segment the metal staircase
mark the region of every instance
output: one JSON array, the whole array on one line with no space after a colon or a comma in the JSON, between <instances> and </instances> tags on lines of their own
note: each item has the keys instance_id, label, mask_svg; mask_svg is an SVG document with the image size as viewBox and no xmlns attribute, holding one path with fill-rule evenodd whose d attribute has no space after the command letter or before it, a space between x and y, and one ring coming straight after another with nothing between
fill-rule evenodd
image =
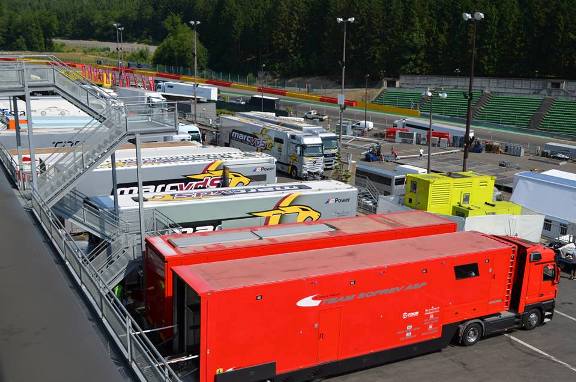
<instances>
[{"instance_id":1,"label":"metal staircase","mask_svg":"<svg viewBox=\"0 0 576 382\"><path fill-rule=\"evenodd\" d=\"M111 211L97 208L85 202L88 197L76 190L72 190L63 197L54 205L53 210L56 215L64 219L72 222L79 227L106 241L112 241L120 235L128 231L127 224L121 220Z\"/></svg>"},{"instance_id":2,"label":"metal staircase","mask_svg":"<svg viewBox=\"0 0 576 382\"><path fill-rule=\"evenodd\" d=\"M120 281L140 261L142 250L140 236L128 231L128 227L113 214L90 206L84 203L85 196L72 190L79 178L102 162L121 143L131 135L151 133L174 133L177 129L177 110L169 106L154 108L147 104L125 105L114 100L100 97L93 89L93 85L82 79L75 71L53 57L45 56L0 56L0 93L4 96L28 97L31 91L54 91L92 116L94 120L79 131L74 140L81 143L68 152L55 154L44 162L47 167L41 166L37 183L30 188L25 187L28 204L81 291L116 344L121 354L140 381L151 381L180 382L180 378L150 341L145 333L110 289ZM63 216L103 239L101 243L88 255L81 249L62 224ZM173 232L178 226L156 211L147 211L146 232L157 233ZM19 186L19 169L9 153L0 144L0 162L5 166L15 183Z\"/></svg>"},{"instance_id":3,"label":"metal staircase","mask_svg":"<svg viewBox=\"0 0 576 382\"><path fill-rule=\"evenodd\" d=\"M358 189L358 209L365 212L370 213L376 213L378 204L378 200L380 192L371 180L366 177L356 176L356 180L355 184Z\"/></svg>"},{"instance_id":4,"label":"metal staircase","mask_svg":"<svg viewBox=\"0 0 576 382\"><path fill-rule=\"evenodd\" d=\"M38 175L37 192L49 206L53 206L64 194L72 189L83 174L97 166L110 156L120 144L130 136L137 134L175 133L177 129L177 112L175 104L166 104L162 107L144 103L125 105L112 98L101 96L95 89L94 85L86 81L74 70L52 56L42 56L43 62L36 56L16 57L0 68L0 89L5 94L24 94L32 90L53 90L94 117L94 121L78 131L72 140L80 143L67 152L56 154L57 158L51 157L46 159L47 168ZM0 57L0 61L4 61L8 57Z\"/></svg>"},{"instance_id":5,"label":"metal staircase","mask_svg":"<svg viewBox=\"0 0 576 382\"><path fill-rule=\"evenodd\" d=\"M108 241L103 241L87 255L89 261L99 274L102 280L111 288L118 284L124 277L141 264L142 258L142 252L140 232L131 232L126 228L128 225L122 221L118 226L119 231L115 237ZM143 216L145 223L145 236L151 236L180 232L182 227L157 210L146 210Z\"/></svg>"}]
</instances>

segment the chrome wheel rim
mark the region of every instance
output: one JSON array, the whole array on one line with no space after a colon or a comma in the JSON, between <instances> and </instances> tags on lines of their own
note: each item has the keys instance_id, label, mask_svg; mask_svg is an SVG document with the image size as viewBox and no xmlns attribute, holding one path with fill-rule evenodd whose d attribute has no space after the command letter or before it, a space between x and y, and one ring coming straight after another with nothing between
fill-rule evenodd
<instances>
[{"instance_id":1,"label":"chrome wheel rim","mask_svg":"<svg viewBox=\"0 0 576 382\"><path fill-rule=\"evenodd\" d=\"M476 342L478 338L479 334L478 328L474 327L467 332L466 338L468 343Z\"/></svg>"},{"instance_id":2,"label":"chrome wheel rim","mask_svg":"<svg viewBox=\"0 0 576 382\"><path fill-rule=\"evenodd\" d=\"M538 317L537 313L533 312L529 315L528 319L530 326L533 327L537 325L538 321Z\"/></svg>"}]
</instances>

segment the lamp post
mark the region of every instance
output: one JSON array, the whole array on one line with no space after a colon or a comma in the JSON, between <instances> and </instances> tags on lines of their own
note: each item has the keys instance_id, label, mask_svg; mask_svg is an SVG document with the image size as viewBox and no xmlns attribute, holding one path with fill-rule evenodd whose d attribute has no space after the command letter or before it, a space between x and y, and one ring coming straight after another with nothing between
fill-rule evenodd
<instances>
[{"instance_id":1,"label":"lamp post","mask_svg":"<svg viewBox=\"0 0 576 382\"><path fill-rule=\"evenodd\" d=\"M117 47L116 45L117 53L117 63L118 69L120 66L120 50L119 29L121 26L121 24L117 23L116 23L111 24L115 27L116 31L116 39Z\"/></svg>"},{"instance_id":2,"label":"lamp post","mask_svg":"<svg viewBox=\"0 0 576 382\"><path fill-rule=\"evenodd\" d=\"M430 106L429 111L429 126L427 140L428 147L427 162L427 173L430 174L431 172L431 162L432 140L432 136L433 128L432 130L433 122L433 101L434 97L438 97L444 99L448 96L447 95L442 88L435 88L431 89L429 88L423 95L427 98Z\"/></svg>"},{"instance_id":3,"label":"lamp post","mask_svg":"<svg viewBox=\"0 0 576 382\"><path fill-rule=\"evenodd\" d=\"M342 63L341 61L342 69L341 92L338 101L340 107L339 112L339 122L340 124L338 145L339 155L341 154L342 144L343 120L343 113L346 107L345 102L344 92L345 84L345 73L346 51L346 42L347 24L355 21L354 17L345 18L336 18L337 23L344 23L343 36L343 40Z\"/></svg>"},{"instance_id":4,"label":"lamp post","mask_svg":"<svg viewBox=\"0 0 576 382\"><path fill-rule=\"evenodd\" d=\"M261 67L261 74L262 78L261 83L261 112L264 112L264 71L266 64L262 64Z\"/></svg>"},{"instance_id":5,"label":"lamp post","mask_svg":"<svg viewBox=\"0 0 576 382\"><path fill-rule=\"evenodd\" d=\"M122 26L118 28L118 29L120 33L120 47L119 52L121 67L122 69L124 66L124 64L123 59L124 61L123 52L123 33L124 27Z\"/></svg>"},{"instance_id":6,"label":"lamp post","mask_svg":"<svg viewBox=\"0 0 576 382\"><path fill-rule=\"evenodd\" d=\"M200 21L193 20L188 22L192 25L194 32L194 83L193 87L194 105L194 123L197 124L197 96L196 98L197 93L196 92L198 84L197 79L197 27L200 23Z\"/></svg>"},{"instance_id":7,"label":"lamp post","mask_svg":"<svg viewBox=\"0 0 576 382\"><path fill-rule=\"evenodd\" d=\"M365 76L365 91L364 116L364 126L366 130L367 118L367 112L368 96L367 92L368 80L370 76L371 75L367 74Z\"/></svg>"},{"instance_id":8,"label":"lamp post","mask_svg":"<svg viewBox=\"0 0 576 382\"><path fill-rule=\"evenodd\" d=\"M466 127L464 141L463 170L463 171L467 171L467 162L470 143L470 128L472 116L472 94L474 75L474 68L476 44L476 38L477 22L484 19L484 14L480 12L475 12L473 15L469 13L463 13L463 18L465 22L472 22L473 30L471 60L471 67L470 71L468 95L467 110Z\"/></svg>"}]
</instances>

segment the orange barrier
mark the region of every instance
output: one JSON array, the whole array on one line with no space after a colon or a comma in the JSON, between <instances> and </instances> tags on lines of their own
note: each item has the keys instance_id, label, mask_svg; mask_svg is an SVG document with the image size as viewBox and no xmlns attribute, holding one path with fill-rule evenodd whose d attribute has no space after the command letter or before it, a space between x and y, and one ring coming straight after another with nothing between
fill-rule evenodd
<instances>
[{"instance_id":1,"label":"orange barrier","mask_svg":"<svg viewBox=\"0 0 576 382\"><path fill-rule=\"evenodd\" d=\"M401 108L393 106L388 105L384 105L369 103L367 109L371 111L376 111L395 114L399 114L414 117L420 117L420 111L412 109ZM362 101L358 101L357 108L364 108L365 103Z\"/></svg>"}]
</instances>

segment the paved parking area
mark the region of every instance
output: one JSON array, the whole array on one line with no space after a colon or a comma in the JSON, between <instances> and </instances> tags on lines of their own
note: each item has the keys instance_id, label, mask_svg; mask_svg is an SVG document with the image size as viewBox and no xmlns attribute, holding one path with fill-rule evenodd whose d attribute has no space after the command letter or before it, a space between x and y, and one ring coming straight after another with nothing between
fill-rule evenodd
<instances>
[{"instance_id":1,"label":"paved parking area","mask_svg":"<svg viewBox=\"0 0 576 382\"><path fill-rule=\"evenodd\" d=\"M512 187L514 174L523 171L542 171L554 169L576 173L576 162L565 162L552 159L527 155L523 157L516 157L504 154L482 153L470 153L468 161L468 169L479 173L493 175L497 177L496 184L508 188ZM397 164L407 164L423 168L427 167L427 146L383 142L381 146L382 153L386 155L391 153L393 148L399 156L397 162L369 162L370 165L393 170ZM444 149L432 147L432 170L440 172L450 172L461 171L463 154L461 151L454 152L456 148L448 148ZM354 140L348 144L344 144L344 153L351 153L354 159L364 163L362 153L368 150L373 143ZM418 158L420 148L424 148L424 155L422 159ZM501 166L500 162L507 162L505 167Z\"/></svg>"},{"instance_id":2,"label":"paved parking area","mask_svg":"<svg viewBox=\"0 0 576 382\"><path fill-rule=\"evenodd\" d=\"M532 331L515 330L505 335L498 335L484 339L472 347L464 347L452 345L442 351L326 380L332 382L412 382L433 381L468 382L505 381L509 382L550 381L567 382L576 380L576 282L562 277L557 305L557 312L553 320Z\"/></svg>"}]
</instances>

